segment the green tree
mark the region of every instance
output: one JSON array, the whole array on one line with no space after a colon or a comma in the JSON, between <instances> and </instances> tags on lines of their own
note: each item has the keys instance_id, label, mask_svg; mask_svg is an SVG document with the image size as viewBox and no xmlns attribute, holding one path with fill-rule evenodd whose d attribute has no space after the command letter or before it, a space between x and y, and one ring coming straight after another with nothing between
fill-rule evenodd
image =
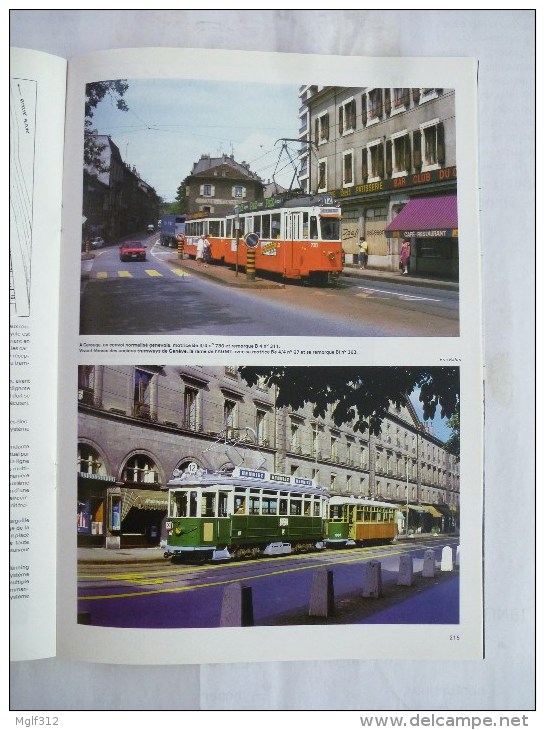
<instances>
[{"instance_id":1,"label":"green tree","mask_svg":"<svg viewBox=\"0 0 545 730\"><path fill-rule=\"evenodd\" d=\"M178 210L176 211L182 214L188 212L189 200L186 194L186 180L183 180L177 189L176 195L175 199L178 205Z\"/></svg>"},{"instance_id":2,"label":"green tree","mask_svg":"<svg viewBox=\"0 0 545 730\"><path fill-rule=\"evenodd\" d=\"M107 95L120 111L128 111L128 107L123 97L129 87L126 80L119 79L115 80L90 83L86 85L85 115L84 126L84 162L98 172L103 172L107 169L100 157L105 146L97 142L96 133L92 122L95 110L99 104Z\"/></svg>"},{"instance_id":3,"label":"green tree","mask_svg":"<svg viewBox=\"0 0 545 730\"><path fill-rule=\"evenodd\" d=\"M422 404L424 420L432 419L438 409L442 418L452 418L459 406L459 369L443 367L417 368L413 367L342 367L326 366L263 367L243 366L238 370L248 385L255 385L262 378L268 386L277 386L276 406L280 407L287 406L293 409L301 408L306 404L312 404L314 417L324 417L328 408L336 425L350 422L355 430L362 432L367 430L376 434L380 433L382 422L391 404L400 407L405 405L410 394L415 390L419 390L419 399Z\"/></svg>"},{"instance_id":4,"label":"green tree","mask_svg":"<svg viewBox=\"0 0 545 730\"><path fill-rule=\"evenodd\" d=\"M460 416L459 405L456 410L447 422L447 426L451 429L452 433L445 445L450 452L458 456L460 453Z\"/></svg>"}]
</instances>

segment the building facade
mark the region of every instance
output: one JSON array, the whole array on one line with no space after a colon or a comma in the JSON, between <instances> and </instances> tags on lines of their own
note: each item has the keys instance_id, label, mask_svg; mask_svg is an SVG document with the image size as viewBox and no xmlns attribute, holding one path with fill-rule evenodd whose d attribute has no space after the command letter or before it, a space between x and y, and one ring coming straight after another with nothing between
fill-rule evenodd
<instances>
[{"instance_id":1,"label":"building facade","mask_svg":"<svg viewBox=\"0 0 545 730\"><path fill-rule=\"evenodd\" d=\"M243 463L249 468L313 478L333 495L342 494L379 498L399 505L400 517L409 512L408 522L399 525L399 529L449 531L457 527L460 494L458 458L447 452L442 442L427 432L418 420L409 400L403 408L390 410L379 437L354 431L349 424L337 427L330 416L315 418L310 405L296 411L275 407L276 391L262 383L250 388L240 376L237 367L110 366L79 366L78 402L77 503L78 544L111 548L159 545L167 509L165 487L175 469L185 469L191 462L210 470L228 469Z\"/></svg>"},{"instance_id":2,"label":"building facade","mask_svg":"<svg viewBox=\"0 0 545 730\"><path fill-rule=\"evenodd\" d=\"M184 180L186 203L184 207L187 213L203 212L213 215L224 215L232 212L237 205L263 198L264 183L256 174L251 171L248 163L235 161L234 157L223 154L220 158L213 158L208 155L204 155L194 164L190 175Z\"/></svg>"},{"instance_id":3,"label":"building facade","mask_svg":"<svg viewBox=\"0 0 545 730\"><path fill-rule=\"evenodd\" d=\"M346 263L356 263L359 237L365 237L368 245L370 267L391 270L398 269L401 243L406 237L411 243L411 272L433 274L452 279L458 279L458 237L456 195L456 126L454 90L434 88L360 88L301 86L300 91L300 179L303 189L310 193L329 193L339 200L343 213L343 245ZM433 201L412 211L414 200ZM404 211L404 218L396 225L397 216Z\"/></svg>"},{"instance_id":4,"label":"building facade","mask_svg":"<svg viewBox=\"0 0 545 730\"><path fill-rule=\"evenodd\" d=\"M108 243L122 238L145 230L148 224L157 222L160 208L160 200L153 187L141 179L137 172L123 161L119 149L109 136L101 135L94 135L95 144L100 156L100 170L90 166L84 167L83 188L83 239L101 235Z\"/></svg>"}]
</instances>

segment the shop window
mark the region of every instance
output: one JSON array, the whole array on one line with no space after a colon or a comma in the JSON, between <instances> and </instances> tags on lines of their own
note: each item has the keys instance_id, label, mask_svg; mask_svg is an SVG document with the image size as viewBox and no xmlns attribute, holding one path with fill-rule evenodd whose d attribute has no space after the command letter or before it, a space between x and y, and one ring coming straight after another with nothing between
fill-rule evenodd
<instances>
[{"instance_id":1,"label":"shop window","mask_svg":"<svg viewBox=\"0 0 545 730\"><path fill-rule=\"evenodd\" d=\"M436 119L434 121L420 127L420 143L421 147L420 152L423 171L436 169L445 163L444 125Z\"/></svg>"}]
</instances>

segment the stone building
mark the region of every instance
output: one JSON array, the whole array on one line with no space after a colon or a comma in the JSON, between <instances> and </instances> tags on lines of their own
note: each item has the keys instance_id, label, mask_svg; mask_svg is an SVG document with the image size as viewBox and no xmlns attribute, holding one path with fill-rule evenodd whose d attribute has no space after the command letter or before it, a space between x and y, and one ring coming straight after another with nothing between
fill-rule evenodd
<instances>
[{"instance_id":1,"label":"stone building","mask_svg":"<svg viewBox=\"0 0 545 730\"><path fill-rule=\"evenodd\" d=\"M458 246L455 95L454 89L426 88L360 88L301 86L300 91L300 181L306 192L329 193L339 200L343 214L343 245L346 263L355 263L360 235L367 239L369 250L369 267L390 270L398 269L401 242L406 238L411 241L411 273L436 275L451 279L458 279Z\"/></svg>"},{"instance_id":2,"label":"stone building","mask_svg":"<svg viewBox=\"0 0 545 730\"><path fill-rule=\"evenodd\" d=\"M124 237L146 230L147 225L158 220L160 200L153 187L141 179L137 172L123 161L119 149L108 135L94 135L95 144L100 153L100 170L90 166L84 167L83 188L83 215L85 219L83 226L83 237L102 236L107 242L116 241Z\"/></svg>"},{"instance_id":3,"label":"stone building","mask_svg":"<svg viewBox=\"0 0 545 730\"><path fill-rule=\"evenodd\" d=\"M251 171L248 163L235 161L234 157L225 154L220 157L214 158L204 154L193 166L191 173L184 181L186 201L184 208L188 213L204 212L209 214L222 215L232 213L235 206L255 200L263 198L264 183L257 175Z\"/></svg>"},{"instance_id":4,"label":"stone building","mask_svg":"<svg viewBox=\"0 0 545 730\"><path fill-rule=\"evenodd\" d=\"M460 493L458 458L448 453L441 441L426 431L408 399L404 408L390 410L379 437L354 431L349 424L337 427L328 413L324 418L315 418L310 405L296 411L276 407L276 390L261 383L250 388L233 366L202 367L89 365L79 367L77 482L78 486L78 544L116 547L159 545L166 508L165 486L175 469L185 469L191 462L210 470L228 469L243 463L246 467L314 479L333 494L350 494L390 501L398 505L401 513L408 510L411 529L449 531L457 525Z\"/></svg>"}]
</instances>

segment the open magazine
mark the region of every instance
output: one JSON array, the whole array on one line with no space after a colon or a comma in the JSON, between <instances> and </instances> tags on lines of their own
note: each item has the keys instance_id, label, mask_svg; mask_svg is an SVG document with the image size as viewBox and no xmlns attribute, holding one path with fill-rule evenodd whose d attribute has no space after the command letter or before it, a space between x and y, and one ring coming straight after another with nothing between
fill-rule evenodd
<instances>
[{"instance_id":1,"label":"open magazine","mask_svg":"<svg viewBox=\"0 0 545 730\"><path fill-rule=\"evenodd\" d=\"M476 117L476 63L469 59L392 59L165 49L109 51L67 61L38 52L12 49L10 81L10 274L11 414L10 551L11 657L20 660L56 656L93 662L167 664L304 659L477 659L482 657L482 448L483 404Z\"/></svg>"}]
</instances>

